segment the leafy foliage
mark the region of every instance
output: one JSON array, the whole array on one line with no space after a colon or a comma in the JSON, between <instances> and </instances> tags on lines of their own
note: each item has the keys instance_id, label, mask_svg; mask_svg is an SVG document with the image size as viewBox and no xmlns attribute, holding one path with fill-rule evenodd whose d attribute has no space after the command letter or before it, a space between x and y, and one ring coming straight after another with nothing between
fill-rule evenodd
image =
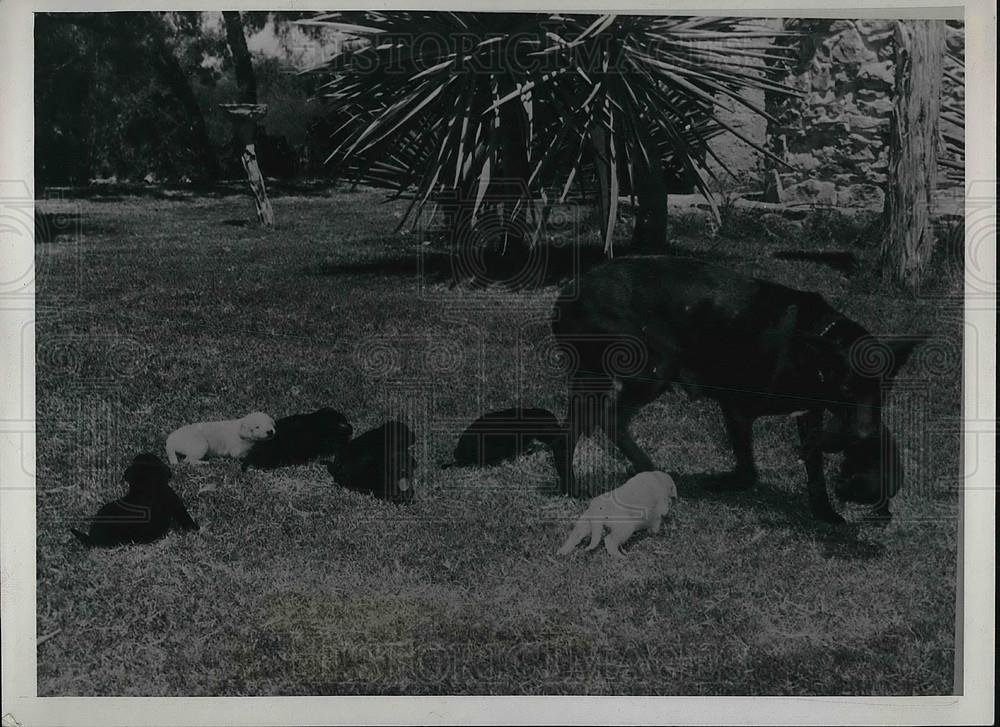
<instances>
[{"instance_id":1,"label":"leafy foliage","mask_svg":"<svg viewBox=\"0 0 1000 727\"><path fill-rule=\"evenodd\" d=\"M61 13L36 15L35 34L36 176L41 183L85 183L90 177L132 174L140 176L153 169L163 176L213 176L215 157L208 146L203 119L192 90L192 80L215 80L211 69L200 66L208 44L199 27L200 13Z\"/></svg>"},{"instance_id":2,"label":"leafy foliage","mask_svg":"<svg viewBox=\"0 0 1000 727\"><path fill-rule=\"evenodd\" d=\"M766 111L744 98L749 89L795 94L791 89L769 80L748 64L752 58L782 65L788 54L769 42L776 32L747 26L740 19L648 16L368 11L318 14L310 23L334 27L356 38L330 61L313 70L327 78L320 90L340 124L334 129L337 144L328 159L338 174L414 197L407 219L420 215L427 201L457 200L468 209L471 227L485 215L498 214L516 227L520 216L530 216L530 239L536 239L551 205L574 193L596 195L601 203L605 249L610 251L619 192L641 196L644 180L663 175L663 168L688 176L711 201L714 175L706 160L710 157L726 168L709 143L713 136L726 129L763 154L771 154L714 112L718 99L729 99L765 117Z\"/></svg>"},{"instance_id":3,"label":"leafy foliage","mask_svg":"<svg viewBox=\"0 0 1000 727\"><path fill-rule=\"evenodd\" d=\"M220 17L216 23L204 12L118 12L114 13L40 13L35 16L35 102L36 178L40 184L84 184L94 176L138 180L150 172L162 179L210 179L222 174L243 176L241 165L228 146L233 131L229 122L216 111L217 105L237 98L233 67ZM309 147L308 126L313 113L307 102L312 91L309 78L299 77L285 58L256 55L253 64L262 100L272 106L258 149L265 175L283 176L296 171L297 151ZM290 42L289 21L300 18L302 13L242 13L248 34L268 27L274 37Z\"/></svg>"}]
</instances>

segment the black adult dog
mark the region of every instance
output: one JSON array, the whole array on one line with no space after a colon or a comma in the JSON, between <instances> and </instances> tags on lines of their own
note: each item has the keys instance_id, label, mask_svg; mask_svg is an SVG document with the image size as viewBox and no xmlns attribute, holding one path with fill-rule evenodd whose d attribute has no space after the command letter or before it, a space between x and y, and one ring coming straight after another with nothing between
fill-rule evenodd
<instances>
[{"instance_id":1,"label":"black adult dog","mask_svg":"<svg viewBox=\"0 0 1000 727\"><path fill-rule=\"evenodd\" d=\"M808 482L809 501L814 517L831 522L844 522L829 503L823 473L823 451L845 451L845 461L835 488L841 499L874 506L876 516L889 518L888 501L903 484L897 449L881 420L882 395L919 340L880 341L829 305L820 295L748 277L698 261L658 256L624 257L583 274L576 287L564 290L556 302L551 323L556 341L567 355L570 373L567 437L553 449L563 491L576 494L571 458L579 437L601 425L638 472L658 469L628 434L628 422L639 409L675 385L692 396L705 396L719 402L736 460L736 472L718 482L718 489L751 488L758 478L752 448L752 424L759 416L796 414ZM832 412L835 426L827 432L823 427L824 411Z\"/></svg>"},{"instance_id":2,"label":"black adult dog","mask_svg":"<svg viewBox=\"0 0 1000 727\"><path fill-rule=\"evenodd\" d=\"M515 407L485 414L477 419L460 435L453 454L453 462L442 466L490 466L520 455L535 441L551 448L553 439L563 434L561 426L554 413L544 409Z\"/></svg>"},{"instance_id":3,"label":"black adult dog","mask_svg":"<svg viewBox=\"0 0 1000 727\"><path fill-rule=\"evenodd\" d=\"M339 485L396 503L410 503L414 497L413 475L416 462L409 449L415 443L415 436L405 424L397 421L390 421L353 439L339 450L333 461L326 463L328 471Z\"/></svg>"},{"instance_id":4,"label":"black adult dog","mask_svg":"<svg viewBox=\"0 0 1000 727\"><path fill-rule=\"evenodd\" d=\"M332 455L350 440L353 430L345 416L331 408L326 407L309 414L298 414L278 419L275 423L275 435L270 439L255 442L243 461L243 470L253 467L269 469L302 464L322 456Z\"/></svg>"},{"instance_id":5,"label":"black adult dog","mask_svg":"<svg viewBox=\"0 0 1000 727\"><path fill-rule=\"evenodd\" d=\"M141 454L136 456L124 473L124 480L130 484L127 494L123 498L102 506L91 522L88 535L71 528L71 532L85 545L107 547L135 543L148 543L158 540L166 534L173 520L186 530L198 530L199 526L191 517L181 499L168 483L172 475L169 467L153 454Z\"/></svg>"}]
</instances>

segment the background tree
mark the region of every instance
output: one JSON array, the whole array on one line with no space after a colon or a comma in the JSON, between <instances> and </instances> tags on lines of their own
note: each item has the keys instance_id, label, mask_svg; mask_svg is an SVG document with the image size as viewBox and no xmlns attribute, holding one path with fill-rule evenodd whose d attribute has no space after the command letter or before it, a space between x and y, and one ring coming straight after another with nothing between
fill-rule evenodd
<instances>
[{"instance_id":1,"label":"background tree","mask_svg":"<svg viewBox=\"0 0 1000 727\"><path fill-rule=\"evenodd\" d=\"M192 82L212 72L199 66L204 47L198 13L56 13L36 15L35 32L36 177L43 183L83 183L92 176L117 174L127 169L143 174L152 169L178 176L187 174L205 179L216 179L220 168ZM200 57L196 63L182 52L183 48Z\"/></svg>"},{"instance_id":2,"label":"background tree","mask_svg":"<svg viewBox=\"0 0 1000 727\"><path fill-rule=\"evenodd\" d=\"M945 47L944 22L914 20L895 22L895 80L896 94L890 121L889 178L884 210L885 230L881 251L883 275L897 284L914 290L925 277L934 247L934 234L930 216L936 184L939 141L939 111Z\"/></svg>"},{"instance_id":3,"label":"background tree","mask_svg":"<svg viewBox=\"0 0 1000 727\"><path fill-rule=\"evenodd\" d=\"M61 13L36 15L35 38L36 179L40 185L84 184L94 176L138 180L150 173L159 180L211 180L242 175L239 156L231 151L232 127L217 106L240 98L240 87L221 12L124 13ZM248 46L254 33L262 33L267 52L252 53L252 69L258 98L270 104L267 133L257 143L260 167L267 176L289 177L301 172L317 173L317 169L300 165L299 160L322 159L320 142L310 129L317 119L317 105L309 103L314 77L300 75L295 65L330 42L325 29L292 25L292 21L314 13L248 12L240 14Z\"/></svg>"}]
</instances>

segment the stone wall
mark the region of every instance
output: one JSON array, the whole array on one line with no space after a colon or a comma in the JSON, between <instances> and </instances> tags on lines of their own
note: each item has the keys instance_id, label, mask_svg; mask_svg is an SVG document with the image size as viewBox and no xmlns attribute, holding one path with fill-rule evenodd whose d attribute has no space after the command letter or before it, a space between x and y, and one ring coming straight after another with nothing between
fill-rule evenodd
<instances>
[{"instance_id":1,"label":"stone wall","mask_svg":"<svg viewBox=\"0 0 1000 727\"><path fill-rule=\"evenodd\" d=\"M769 124L765 132L771 149L795 169L777 169L783 202L881 208L888 164L888 134L895 82L894 20L845 20L815 19L786 21L786 26L807 33L799 42L799 56L786 83L798 89L805 96L800 99L768 94L765 104L778 123ZM944 102L961 105L965 97L961 74L952 57L943 85ZM949 50L961 57L965 42L961 24L949 22ZM950 180L941 174L944 184Z\"/></svg>"}]
</instances>

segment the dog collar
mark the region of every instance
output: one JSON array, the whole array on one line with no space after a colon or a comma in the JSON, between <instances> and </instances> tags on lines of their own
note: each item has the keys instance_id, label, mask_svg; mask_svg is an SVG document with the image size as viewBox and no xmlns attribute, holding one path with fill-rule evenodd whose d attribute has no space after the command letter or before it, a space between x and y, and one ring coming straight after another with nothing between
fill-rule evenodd
<instances>
[{"instance_id":1,"label":"dog collar","mask_svg":"<svg viewBox=\"0 0 1000 727\"><path fill-rule=\"evenodd\" d=\"M833 329L838 323L842 322L843 319L837 318L832 321L826 325L818 335L819 337L823 337Z\"/></svg>"}]
</instances>

